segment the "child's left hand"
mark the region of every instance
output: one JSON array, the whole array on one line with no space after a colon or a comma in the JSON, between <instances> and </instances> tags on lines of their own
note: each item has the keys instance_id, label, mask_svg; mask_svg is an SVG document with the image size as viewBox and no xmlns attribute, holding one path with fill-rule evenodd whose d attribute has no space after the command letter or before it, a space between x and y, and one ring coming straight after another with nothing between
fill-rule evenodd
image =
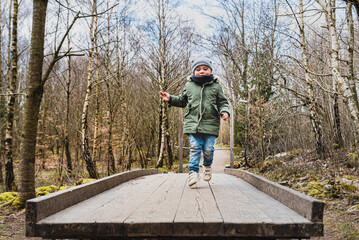
<instances>
[{"instance_id":1,"label":"child's left hand","mask_svg":"<svg viewBox=\"0 0 359 240\"><path fill-rule=\"evenodd\" d=\"M229 117L228 113L224 112L223 113L222 111L221 116L224 121L226 121L230 118Z\"/></svg>"}]
</instances>

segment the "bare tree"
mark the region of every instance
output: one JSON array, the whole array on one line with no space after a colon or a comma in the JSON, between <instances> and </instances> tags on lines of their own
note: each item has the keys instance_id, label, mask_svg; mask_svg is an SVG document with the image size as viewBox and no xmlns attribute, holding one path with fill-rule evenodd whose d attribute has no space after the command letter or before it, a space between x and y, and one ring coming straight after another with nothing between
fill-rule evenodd
<instances>
[{"instance_id":1,"label":"bare tree","mask_svg":"<svg viewBox=\"0 0 359 240\"><path fill-rule=\"evenodd\" d=\"M95 65L96 69L95 86L95 120L94 126L93 147L93 151L92 155L94 160L97 159L98 162L99 160L98 155L99 135L100 113L100 68L99 57L98 34L98 17L95 18L94 37L95 57L96 64ZM95 14L97 14L97 7L95 11Z\"/></svg>"},{"instance_id":2,"label":"bare tree","mask_svg":"<svg viewBox=\"0 0 359 240\"><path fill-rule=\"evenodd\" d=\"M359 115L358 117L359 109L355 106L359 106L355 102L355 93L350 89L348 81L343 78L340 72L339 47L340 49L338 35L336 27L335 0L330 0L329 2L322 0L315 0L322 8L325 14L327 25L328 30L330 35L330 41L331 53L330 51L331 59L331 72L333 77L334 91L335 92L341 91L340 92L344 99L352 117L355 126L355 130L358 137L359 127ZM334 123L336 124L336 130L340 132L340 120L338 115L335 115ZM337 94L334 95L334 101L336 98ZM336 137L339 138L340 136ZM333 106L336 107L336 105Z\"/></svg>"},{"instance_id":3,"label":"bare tree","mask_svg":"<svg viewBox=\"0 0 359 240\"><path fill-rule=\"evenodd\" d=\"M8 74L9 77L8 82L8 89L7 93L8 97L7 106L7 112L6 135L5 143L6 153L6 158L5 169L6 173L5 182L6 188L8 191L12 189L12 185L15 179L13 165L13 131L15 108L16 95L17 81L17 64L18 59L17 46L17 30L18 8L18 4L17 0L12 0L13 5L12 22L12 32L11 37L12 41L11 56L11 74Z\"/></svg>"},{"instance_id":4,"label":"bare tree","mask_svg":"<svg viewBox=\"0 0 359 240\"><path fill-rule=\"evenodd\" d=\"M114 110L114 104L112 95L111 90L111 79L110 81L111 75L110 77L111 71L111 57L110 53L111 39L111 27L110 25L111 21L110 21L112 14L108 14L107 23L107 36L108 36L106 45L105 68L106 73L105 78L106 93L107 103L107 125L108 129L107 150L107 162L108 160L107 166L108 164L107 173L108 175L112 174L116 172L115 159L113 151L113 132Z\"/></svg>"},{"instance_id":5,"label":"bare tree","mask_svg":"<svg viewBox=\"0 0 359 240\"><path fill-rule=\"evenodd\" d=\"M5 102L4 90L5 88L5 81L3 69L3 62L4 61L0 60L0 184L4 182L3 175L3 168L4 152L3 145L5 136L4 127L3 127L5 120L6 113L5 110L6 109ZM2 58L3 37L3 24L0 24L0 57ZM1 23L3 18L2 13L2 5L0 1L0 17Z\"/></svg>"},{"instance_id":6,"label":"bare tree","mask_svg":"<svg viewBox=\"0 0 359 240\"><path fill-rule=\"evenodd\" d=\"M304 80L306 85L306 89L307 93L305 97L301 98L305 105L308 106L309 112L309 117L314 135L316 144L316 153L322 156L325 152L323 140L323 133L321 121L319 117L318 108L319 104L316 98L315 88L314 81L312 78L310 70L308 52L306 39L305 28L305 19L304 14L305 12L303 6L303 1L299 0L299 14L298 12L299 17L298 18L290 3L287 0L287 3L291 10L299 29L299 33L301 50L302 55L301 66L303 66L304 76Z\"/></svg>"},{"instance_id":7,"label":"bare tree","mask_svg":"<svg viewBox=\"0 0 359 240\"><path fill-rule=\"evenodd\" d=\"M91 45L89 53L88 67L87 84L86 94L84 103L83 107L82 120L82 148L87 170L91 178L98 178L98 174L96 169L96 165L94 163L90 153L88 135L88 113L91 93L93 85L92 81L93 73L93 57L95 49L95 39L94 35L95 23L95 18L97 17L95 14L97 6L97 1L93 0L92 5L90 32L90 37Z\"/></svg>"},{"instance_id":8,"label":"bare tree","mask_svg":"<svg viewBox=\"0 0 359 240\"><path fill-rule=\"evenodd\" d=\"M348 80L348 84L352 95L353 101L355 105L355 109L359 110L358 94L357 91L355 78L354 63L355 38L354 33L355 35L354 26L354 22L352 14L353 3L347 1L346 6L346 15L349 34L348 41L348 61L347 59L348 67L348 71L347 76ZM357 7L357 11L359 11L359 1L353 1L356 3L354 3ZM357 135L355 137L356 144L358 142L359 136ZM355 123L355 118L353 114L352 115L354 121ZM355 131L355 134L359 134L358 133L358 131Z\"/></svg>"},{"instance_id":9,"label":"bare tree","mask_svg":"<svg viewBox=\"0 0 359 240\"><path fill-rule=\"evenodd\" d=\"M71 86L72 80L72 74L71 69L72 71L71 64L71 56L69 56L68 59L68 79L65 86L67 87L65 88L66 94L66 114L65 118L64 135L64 143L65 153L67 165L67 170L69 173L73 171L72 162L69 143L69 125L70 105ZM67 27L68 29L70 23L69 20L70 12L68 9L67 16ZM68 42L67 40L68 49L70 49L70 44L71 44L70 40L70 36L68 34L67 38ZM67 5L70 10L70 8L69 1L67 0Z\"/></svg>"},{"instance_id":10,"label":"bare tree","mask_svg":"<svg viewBox=\"0 0 359 240\"><path fill-rule=\"evenodd\" d=\"M157 19L159 27L158 28L158 55L159 71L158 80L160 87L160 91L165 92L165 72L166 70L165 65L166 43L166 37L165 39L166 31L166 20L164 0L158 1L158 6ZM159 156L157 162L156 167L162 167L163 163L163 158L165 146L166 127L167 115L167 106L165 102L161 99L161 113L160 122L161 136Z\"/></svg>"},{"instance_id":11,"label":"bare tree","mask_svg":"<svg viewBox=\"0 0 359 240\"><path fill-rule=\"evenodd\" d=\"M152 84L151 88L153 96L152 102L158 106L157 110L159 114L157 123L158 125L158 151L156 167L163 167L165 150L167 150L168 162L168 166L171 167L173 163L172 147L169 130L168 117L168 106L153 92L168 91L172 93L177 92L183 85L188 71L189 55L189 45L192 40L192 33L190 28L179 17L173 10L173 6L168 1L160 0L151 0L146 2L148 2L154 21L149 22L146 29L147 35L147 46L142 47L146 58L143 62L145 73Z\"/></svg>"},{"instance_id":12,"label":"bare tree","mask_svg":"<svg viewBox=\"0 0 359 240\"><path fill-rule=\"evenodd\" d=\"M24 109L24 121L22 137L21 156L19 174L19 196L24 202L29 199L35 197L35 159L36 141L39 110L43 92L43 85L44 83L42 73L44 54L45 22L46 22L47 0L33 0L33 22L32 27L31 48L27 86L28 87L27 97Z\"/></svg>"},{"instance_id":13,"label":"bare tree","mask_svg":"<svg viewBox=\"0 0 359 240\"><path fill-rule=\"evenodd\" d=\"M40 106L44 91L44 86L56 62L69 53L67 53L60 55L61 47L75 22L78 18L78 13L64 35L57 48L43 76L44 47L46 15L48 0L33 0L33 16L31 40L30 53L30 58L27 82L26 84L27 88L26 101L24 107L24 112L20 155L19 178L19 198L25 203L26 200L35 197L35 164L36 142L38 126L39 112Z\"/></svg>"}]
</instances>

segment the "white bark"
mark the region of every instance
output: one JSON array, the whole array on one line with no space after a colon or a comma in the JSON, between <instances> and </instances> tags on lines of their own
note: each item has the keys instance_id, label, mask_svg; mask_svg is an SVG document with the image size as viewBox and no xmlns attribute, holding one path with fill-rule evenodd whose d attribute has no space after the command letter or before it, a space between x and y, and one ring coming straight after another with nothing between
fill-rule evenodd
<instances>
[{"instance_id":1,"label":"white bark","mask_svg":"<svg viewBox=\"0 0 359 240\"><path fill-rule=\"evenodd\" d=\"M356 132L359 133L359 119L358 115L359 109L357 108L358 104L355 104L354 94L351 90L348 83L341 75L339 71L340 70L339 55L338 56L339 50L339 42L336 28L335 24L336 20L335 13L335 9L332 3L328 3L324 0L315 0L320 4L324 11L326 18L328 29L330 34L331 52L331 71L333 75L335 84L342 95L345 102L350 111L353 120L356 127Z\"/></svg>"},{"instance_id":2,"label":"white bark","mask_svg":"<svg viewBox=\"0 0 359 240\"><path fill-rule=\"evenodd\" d=\"M303 0L299 0L299 14L300 18L298 22L300 33L300 37L302 52L302 63L304 67L305 74L305 78L307 85L307 90L309 101L310 119L315 137L316 143L316 150L318 154L322 154L324 151L324 147L322 137L322 128L321 124L316 107L315 91L314 90L313 81L310 76L309 69L309 64L307 52L304 24L304 17Z\"/></svg>"}]
</instances>

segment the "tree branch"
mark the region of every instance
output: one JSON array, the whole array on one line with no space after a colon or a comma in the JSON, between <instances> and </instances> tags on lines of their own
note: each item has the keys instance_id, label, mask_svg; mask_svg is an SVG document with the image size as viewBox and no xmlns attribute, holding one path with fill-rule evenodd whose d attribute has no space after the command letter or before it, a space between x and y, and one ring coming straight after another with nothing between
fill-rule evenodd
<instances>
[{"instance_id":1,"label":"tree branch","mask_svg":"<svg viewBox=\"0 0 359 240\"><path fill-rule=\"evenodd\" d=\"M59 45L56 50L52 60L49 65L49 66L44 75L42 79L41 85L43 86L48 78L56 62L60 60L63 56L59 57L59 54L63 44L66 38L74 24L79 17L80 12L78 12L74 18L71 24L64 35Z\"/></svg>"}]
</instances>

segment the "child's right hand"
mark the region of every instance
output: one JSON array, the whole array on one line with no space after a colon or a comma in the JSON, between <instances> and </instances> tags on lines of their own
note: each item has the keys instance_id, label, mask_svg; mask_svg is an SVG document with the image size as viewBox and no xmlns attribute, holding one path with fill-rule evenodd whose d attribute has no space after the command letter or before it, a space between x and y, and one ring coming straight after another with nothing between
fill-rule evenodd
<instances>
[{"instance_id":1,"label":"child's right hand","mask_svg":"<svg viewBox=\"0 0 359 240\"><path fill-rule=\"evenodd\" d=\"M160 95L162 96L160 96L164 101L168 102L170 99L170 94L169 94L166 92L161 92L160 90Z\"/></svg>"}]
</instances>

